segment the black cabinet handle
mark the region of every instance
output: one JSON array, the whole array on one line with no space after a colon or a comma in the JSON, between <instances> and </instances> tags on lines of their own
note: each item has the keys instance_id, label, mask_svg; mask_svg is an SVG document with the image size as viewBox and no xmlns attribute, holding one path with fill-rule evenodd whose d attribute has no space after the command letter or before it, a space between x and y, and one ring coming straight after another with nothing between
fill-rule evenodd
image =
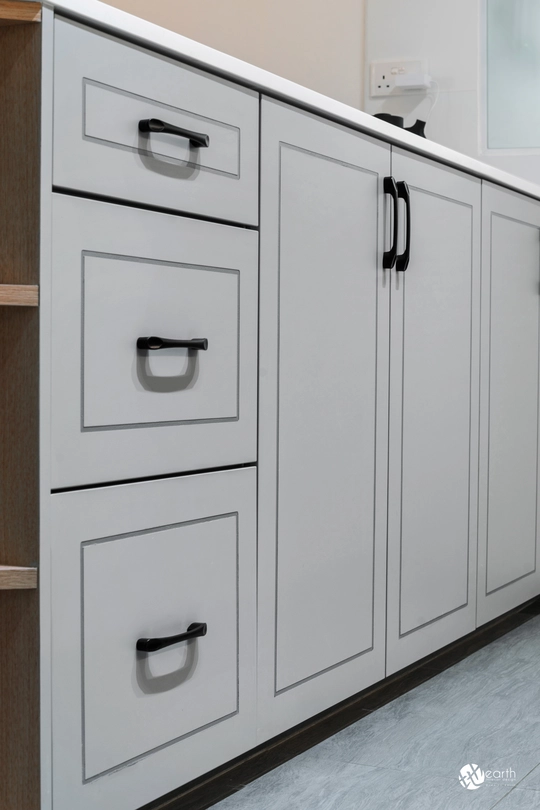
<instances>
[{"instance_id":1,"label":"black cabinet handle","mask_svg":"<svg viewBox=\"0 0 540 810\"><path fill-rule=\"evenodd\" d=\"M153 652L175 644L195 638L207 635L207 623L191 623L188 627L186 632L173 636L158 638L139 638L136 644L136 650L144 652Z\"/></svg>"},{"instance_id":2,"label":"black cabinet handle","mask_svg":"<svg viewBox=\"0 0 540 810\"><path fill-rule=\"evenodd\" d=\"M193 350L207 351L208 347L208 339L195 338L190 340L180 340L168 339L155 336L149 337L139 337L137 340L137 348L148 350L158 350L168 348L187 348Z\"/></svg>"},{"instance_id":3,"label":"black cabinet handle","mask_svg":"<svg viewBox=\"0 0 540 810\"><path fill-rule=\"evenodd\" d=\"M383 269L392 269L396 263L397 253L398 227L398 190L395 179L390 176L384 178L384 183L383 187L384 193L390 195L393 200L393 234L392 245L389 251L384 252L383 257Z\"/></svg>"},{"instance_id":4,"label":"black cabinet handle","mask_svg":"<svg viewBox=\"0 0 540 810\"><path fill-rule=\"evenodd\" d=\"M139 121L139 131L146 133L163 133L175 135L188 139L191 144L200 147L209 147L209 136L205 134L196 132L170 124L158 119L153 118L151 119L144 119Z\"/></svg>"},{"instance_id":5,"label":"black cabinet handle","mask_svg":"<svg viewBox=\"0 0 540 810\"><path fill-rule=\"evenodd\" d=\"M407 214L406 221L406 232L405 249L403 253L397 256L396 265L396 272L405 272L408 267L410 259L411 233L411 214L410 191L406 181L401 181L397 183L398 195L399 198L404 200Z\"/></svg>"}]
</instances>

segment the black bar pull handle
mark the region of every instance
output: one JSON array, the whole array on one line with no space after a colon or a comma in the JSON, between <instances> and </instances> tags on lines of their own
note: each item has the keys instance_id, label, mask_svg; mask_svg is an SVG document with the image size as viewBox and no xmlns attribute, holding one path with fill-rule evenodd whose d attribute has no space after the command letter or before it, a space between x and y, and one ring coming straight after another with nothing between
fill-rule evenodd
<instances>
[{"instance_id":1,"label":"black bar pull handle","mask_svg":"<svg viewBox=\"0 0 540 810\"><path fill-rule=\"evenodd\" d=\"M405 272L409 265L410 257L411 235L411 212L410 191L408 185L404 180L397 183L398 195L399 198L404 200L407 214L406 221L406 231L405 248L403 253L397 256L396 263L396 272Z\"/></svg>"},{"instance_id":2,"label":"black bar pull handle","mask_svg":"<svg viewBox=\"0 0 540 810\"><path fill-rule=\"evenodd\" d=\"M168 348L185 348L195 350L207 351L208 347L208 339L196 338L188 340L178 340L163 338L155 336L148 337L139 337L137 340L137 348L147 350L158 350Z\"/></svg>"},{"instance_id":3,"label":"black bar pull handle","mask_svg":"<svg viewBox=\"0 0 540 810\"><path fill-rule=\"evenodd\" d=\"M150 119L144 119L139 121L139 131L145 133L163 133L175 135L188 139L191 144L200 147L208 147L210 140L208 135L183 128L165 122L159 119L152 118Z\"/></svg>"},{"instance_id":4,"label":"black bar pull handle","mask_svg":"<svg viewBox=\"0 0 540 810\"><path fill-rule=\"evenodd\" d=\"M384 252L383 257L383 269L392 269L396 263L397 253L398 227L398 190L395 179L390 176L384 178L384 183L383 187L384 193L391 196L393 200L393 232L392 245L389 251Z\"/></svg>"},{"instance_id":5,"label":"black bar pull handle","mask_svg":"<svg viewBox=\"0 0 540 810\"><path fill-rule=\"evenodd\" d=\"M188 627L186 632L173 636L158 638L142 638L137 640L136 649L142 652L154 652L172 645L195 638L207 635L207 623L191 623Z\"/></svg>"}]
</instances>

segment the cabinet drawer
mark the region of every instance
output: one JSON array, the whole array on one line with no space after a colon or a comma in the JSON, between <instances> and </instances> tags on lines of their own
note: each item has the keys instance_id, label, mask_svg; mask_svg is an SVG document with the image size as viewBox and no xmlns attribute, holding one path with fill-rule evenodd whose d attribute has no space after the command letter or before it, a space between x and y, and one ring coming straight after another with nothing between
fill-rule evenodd
<instances>
[{"instance_id":1,"label":"cabinet drawer","mask_svg":"<svg viewBox=\"0 0 540 810\"><path fill-rule=\"evenodd\" d=\"M254 685L255 649L255 470L247 469L52 495L53 546L53 699L54 805L61 810L99 807L103 810L132 810L231 758L255 744ZM154 651L139 650L141 640L170 638L183 633L192 625L206 624L206 633Z\"/></svg>"},{"instance_id":2,"label":"cabinet drawer","mask_svg":"<svg viewBox=\"0 0 540 810\"><path fill-rule=\"evenodd\" d=\"M85 778L90 779L208 725L236 714L238 709L237 636L237 513L228 513L130 535L86 542L81 545L84 679L84 706ZM160 650L135 652L135 643L149 647L160 639L181 636L193 625L205 634Z\"/></svg>"},{"instance_id":3,"label":"cabinet drawer","mask_svg":"<svg viewBox=\"0 0 540 810\"><path fill-rule=\"evenodd\" d=\"M256 457L257 236L256 232L104 203L54 195L52 341L53 487L62 487L252 462ZM201 347L141 348L139 338L158 337L176 341L203 340Z\"/></svg>"},{"instance_id":4,"label":"cabinet drawer","mask_svg":"<svg viewBox=\"0 0 540 810\"><path fill-rule=\"evenodd\" d=\"M58 18L55 25L54 185L206 216L256 225L258 218L258 94L136 46ZM139 121L158 120L188 132L208 136L208 145L204 146L178 133L140 131Z\"/></svg>"}]
</instances>

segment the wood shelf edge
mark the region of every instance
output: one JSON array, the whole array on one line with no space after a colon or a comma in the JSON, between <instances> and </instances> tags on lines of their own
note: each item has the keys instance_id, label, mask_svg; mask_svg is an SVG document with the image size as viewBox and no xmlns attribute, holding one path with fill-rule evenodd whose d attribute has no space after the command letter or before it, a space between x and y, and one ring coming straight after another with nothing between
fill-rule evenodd
<instances>
[{"instance_id":1,"label":"wood shelf edge","mask_svg":"<svg viewBox=\"0 0 540 810\"><path fill-rule=\"evenodd\" d=\"M38 285L0 284L0 306L18 306L35 307L39 306L39 289Z\"/></svg>"},{"instance_id":2,"label":"wood shelf edge","mask_svg":"<svg viewBox=\"0 0 540 810\"><path fill-rule=\"evenodd\" d=\"M27 0L0 0L0 25L8 25L26 23L39 23L41 20L41 2L30 2Z\"/></svg>"},{"instance_id":3,"label":"wood shelf edge","mask_svg":"<svg viewBox=\"0 0 540 810\"><path fill-rule=\"evenodd\" d=\"M0 590L33 589L37 588L37 567L28 567L8 566L0 565Z\"/></svg>"}]
</instances>

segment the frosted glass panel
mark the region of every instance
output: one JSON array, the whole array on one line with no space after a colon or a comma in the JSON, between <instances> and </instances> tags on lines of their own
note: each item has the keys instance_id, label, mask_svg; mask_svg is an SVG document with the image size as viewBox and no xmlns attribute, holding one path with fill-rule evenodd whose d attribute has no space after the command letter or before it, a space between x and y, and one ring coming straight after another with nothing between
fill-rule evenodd
<instances>
[{"instance_id":1,"label":"frosted glass panel","mask_svg":"<svg viewBox=\"0 0 540 810\"><path fill-rule=\"evenodd\" d=\"M540 148L540 0L487 0L487 131L488 147L496 149Z\"/></svg>"}]
</instances>

